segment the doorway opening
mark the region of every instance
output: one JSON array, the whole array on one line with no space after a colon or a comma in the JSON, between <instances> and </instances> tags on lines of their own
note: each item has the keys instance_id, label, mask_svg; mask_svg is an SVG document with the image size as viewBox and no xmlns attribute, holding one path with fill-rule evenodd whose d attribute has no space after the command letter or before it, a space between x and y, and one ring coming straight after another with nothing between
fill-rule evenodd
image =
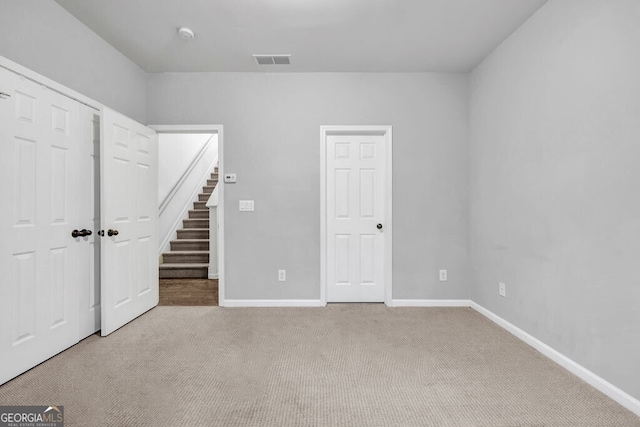
<instances>
[{"instance_id":1,"label":"doorway opening","mask_svg":"<svg viewBox=\"0 0 640 427\"><path fill-rule=\"evenodd\" d=\"M158 213L159 217L159 262L160 292L159 305L178 305L187 306L218 305L221 295L223 276L223 187L221 178L223 165L222 156L222 125L159 125L151 126L159 135Z\"/></svg>"}]
</instances>

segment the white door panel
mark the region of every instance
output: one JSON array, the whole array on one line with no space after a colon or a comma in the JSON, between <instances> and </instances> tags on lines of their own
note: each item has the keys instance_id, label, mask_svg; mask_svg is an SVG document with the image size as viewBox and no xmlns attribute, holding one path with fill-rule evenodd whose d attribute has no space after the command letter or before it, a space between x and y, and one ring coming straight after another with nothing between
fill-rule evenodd
<instances>
[{"instance_id":1,"label":"white door panel","mask_svg":"<svg viewBox=\"0 0 640 427\"><path fill-rule=\"evenodd\" d=\"M0 144L4 153L0 157L0 197L3 202L0 211L0 270L3 274L0 290L0 380L1 384L72 345L78 341L78 256L82 242L79 238L72 238L71 233L78 223L78 184L79 104L74 101L0 67L0 91L11 95L0 100Z\"/></svg>"},{"instance_id":2,"label":"white door panel","mask_svg":"<svg viewBox=\"0 0 640 427\"><path fill-rule=\"evenodd\" d=\"M326 137L327 239L327 302L382 302L385 298L384 268L385 244L384 232L385 214L385 138L381 135L330 135ZM383 224L382 230L377 228L377 224Z\"/></svg>"},{"instance_id":3,"label":"white door panel","mask_svg":"<svg viewBox=\"0 0 640 427\"><path fill-rule=\"evenodd\" d=\"M101 166L100 191L103 229L101 261L101 334L107 335L158 304L157 208L157 136L154 131L108 108L104 108L101 117ZM110 229L114 234L109 236Z\"/></svg>"},{"instance_id":4,"label":"white door panel","mask_svg":"<svg viewBox=\"0 0 640 427\"><path fill-rule=\"evenodd\" d=\"M100 116L98 111L86 106L82 105L80 115L82 140L80 145L79 180L80 204L80 212L79 227L84 229L91 230L92 234L84 238L85 244L80 254L79 273L80 278L79 297L79 339L82 339L100 330L101 315L100 310L100 238L98 234L100 227L100 209L99 186L100 160Z\"/></svg>"}]
</instances>

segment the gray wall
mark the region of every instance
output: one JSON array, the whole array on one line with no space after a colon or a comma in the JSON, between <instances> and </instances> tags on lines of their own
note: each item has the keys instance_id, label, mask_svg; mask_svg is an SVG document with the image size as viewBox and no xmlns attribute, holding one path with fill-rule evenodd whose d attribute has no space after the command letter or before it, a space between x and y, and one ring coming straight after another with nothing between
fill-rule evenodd
<instances>
[{"instance_id":1,"label":"gray wall","mask_svg":"<svg viewBox=\"0 0 640 427\"><path fill-rule=\"evenodd\" d=\"M232 299L318 299L320 295L320 125L393 125L394 298L468 298L470 294L468 268L468 208L467 147L468 105L467 76L453 74L207 73L150 74L148 82L148 123L153 124L224 124L224 165L226 172L237 172L238 183L225 186L226 246L226 297ZM255 199L255 213L237 212L239 199ZM449 282L437 282L438 268L449 269ZM277 269L287 269L287 282L277 282Z\"/></svg>"},{"instance_id":2,"label":"gray wall","mask_svg":"<svg viewBox=\"0 0 640 427\"><path fill-rule=\"evenodd\" d=\"M52 0L0 0L0 55L49 78L144 123L146 119L145 109L146 105L146 73L81 23L60 6Z\"/></svg>"},{"instance_id":3,"label":"gray wall","mask_svg":"<svg viewBox=\"0 0 640 427\"><path fill-rule=\"evenodd\" d=\"M637 0L565 0L549 2L473 71L470 81L470 129L471 233L474 300L634 396L640 398L640 168L640 5ZM498 281L506 282L507 298L498 297Z\"/></svg>"}]
</instances>

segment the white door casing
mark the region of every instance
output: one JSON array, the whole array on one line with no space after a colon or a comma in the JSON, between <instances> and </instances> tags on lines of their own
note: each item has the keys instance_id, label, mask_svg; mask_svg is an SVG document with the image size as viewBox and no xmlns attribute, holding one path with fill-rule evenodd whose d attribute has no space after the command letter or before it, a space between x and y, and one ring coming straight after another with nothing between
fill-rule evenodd
<instances>
[{"instance_id":1,"label":"white door casing","mask_svg":"<svg viewBox=\"0 0 640 427\"><path fill-rule=\"evenodd\" d=\"M79 175L78 179L80 198L79 226L92 232L90 236L86 237L86 245L80 253L79 272L80 277L79 298L79 339L82 339L100 330L101 317L100 308L100 239L98 232L100 228L100 199L99 195L100 163L100 115L99 111L84 105L80 105L80 128L82 137L79 149Z\"/></svg>"},{"instance_id":2,"label":"white door casing","mask_svg":"<svg viewBox=\"0 0 640 427\"><path fill-rule=\"evenodd\" d=\"M322 280L321 299L325 302L390 302L391 296L391 127L321 127L322 184L321 195L321 212Z\"/></svg>"},{"instance_id":3,"label":"white door casing","mask_svg":"<svg viewBox=\"0 0 640 427\"><path fill-rule=\"evenodd\" d=\"M158 244L157 195L158 152L157 135L154 131L106 107L101 112L101 165L100 190L102 217L101 258L101 334L105 336L157 305L159 288L157 248Z\"/></svg>"},{"instance_id":4,"label":"white door casing","mask_svg":"<svg viewBox=\"0 0 640 427\"><path fill-rule=\"evenodd\" d=\"M78 264L79 252L86 243L82 238L72 238L71 233L78 225L78 148L81 135L79 131L79 103L0 67L0 90L8 95L0 98L0 142L3 152L0 158L0 197L3 202L0 211L0 269L3 273L0 296L0 384L10 379L76 343L78 339Z\"/></svg>"}]
</instances>

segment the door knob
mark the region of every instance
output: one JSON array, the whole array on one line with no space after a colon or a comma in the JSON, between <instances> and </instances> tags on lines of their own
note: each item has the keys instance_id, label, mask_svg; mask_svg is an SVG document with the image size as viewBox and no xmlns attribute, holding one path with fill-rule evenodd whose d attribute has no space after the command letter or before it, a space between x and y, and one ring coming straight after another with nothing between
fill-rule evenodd
<instances>
[{"instance_id":1,"label":"door knob","mask_svg":"<svg viewBox=\"0 0 640 427\"><path fill-rule=\"evenodd\" d=\"M108 236L117 236L119 234L118 230L109 229L107 232Z\"/></svg>"},{"instance_id":2,"label":"door knob","mask_svg":"<svg viewBox=\"0 0 640 427\"><path fill-rule=\"evenodd\" d=\"M380 223L378 223L376 227L377 227L377 229L381 230L383 227L384 226Z\"/></svg>"},{"instance_id":3,"label":"door knob","mask_svg":"<svg viewBox=\"0 0 640 427\"><path fill-rule=\"evenodd\" d=\"M91 230L83 229L81 230L73 230L71 234L73 238L84 237L86 237L92 235L92 231Z\"/></svg>"},{"instance_id":4,"label":"door knob","mask_svg":"<svg viewBox=\"0 0 640 427\"><path fill-rule=\"evenodd\" d=\"M100 230L96 233L100 236L104 236L104 230Z\"/></svg>"}]
</instances>

